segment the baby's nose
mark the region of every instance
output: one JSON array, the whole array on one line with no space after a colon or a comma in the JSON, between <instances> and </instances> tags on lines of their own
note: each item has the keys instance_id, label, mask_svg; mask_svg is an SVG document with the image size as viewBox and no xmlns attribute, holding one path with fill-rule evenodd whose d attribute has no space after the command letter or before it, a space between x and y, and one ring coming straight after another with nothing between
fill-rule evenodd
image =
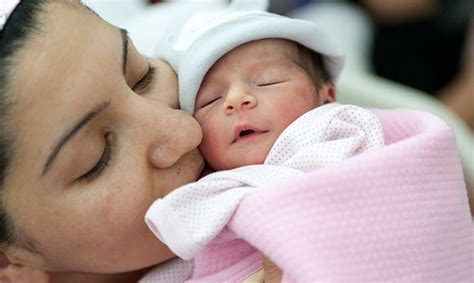
<instances>
[{"instance_id":1,"label":"baby's nose","mask_svg":"<svg viewBox=\"0 0 474 283\"><path fill-rule=\"evenodd\" d=\"M225 113L228 115L232 114L235 111L239 111L245 109L249 109L254 108L257 104L257 97L253 94L251 90L244 86L240 85L238 86L234 86L229 89L227 94L223 105Z\"/></svg>"}]
</instances>

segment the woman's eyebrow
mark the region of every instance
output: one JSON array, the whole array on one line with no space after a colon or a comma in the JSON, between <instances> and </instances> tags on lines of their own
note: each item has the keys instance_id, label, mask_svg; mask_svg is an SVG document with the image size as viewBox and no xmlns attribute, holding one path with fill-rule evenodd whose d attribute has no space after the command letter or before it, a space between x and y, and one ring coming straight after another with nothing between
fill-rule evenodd
<instances>
[{"instance_id":1,"label":"woman's eyebrow","mask_svg":"<svg viewBox=\"0 0 474 283\"><path fill-rule=\"evenodd\" d=\"M42 177L46 174L64 145L76 135L78 131L84 127L89 122L95 117L107 109L111 101L107 101L109 102L102 103L89 112L73 127L62 137L53 149L46 162L42 172ZM125 29L119 29L122 41L122 70L125 77L127 64L128 52L128 46L129 42L128 31Z\"/></svg>"},{"instance_id":2,"label":"woman's eyebrow","mask_svg":"<svg viewBox=\"0 0 474 283\"><path fill-rule=\"evenodd\" d=\"M106 102L102 103L90 111L68 131L66 133L53 148L53 149L46 162L42 174L43 177L46 174L53 163L58 154L66 143L72 139L78 132L98 115L107 109L110 104L110 100Z\"/></svg>"}]
</instances>

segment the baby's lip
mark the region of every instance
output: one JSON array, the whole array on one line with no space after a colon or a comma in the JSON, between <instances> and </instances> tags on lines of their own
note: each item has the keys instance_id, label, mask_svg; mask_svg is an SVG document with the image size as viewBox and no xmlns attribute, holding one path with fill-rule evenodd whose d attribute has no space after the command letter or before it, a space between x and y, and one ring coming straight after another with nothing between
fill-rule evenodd
<instances>
[{"instance_id":1,"label":"baby's lip","mask_svg":"<svg viewBox=\"0 0 474 283\"><path fill-rule=\"evenodd\" d=\"M233 143L234 143L240 139L245 137L249 135L259 134L267 132L268 131L261 130L249 124L239 124L241 125L237 125L234 129L234 138L232 142Z\"/></svg>"}]
</instances>

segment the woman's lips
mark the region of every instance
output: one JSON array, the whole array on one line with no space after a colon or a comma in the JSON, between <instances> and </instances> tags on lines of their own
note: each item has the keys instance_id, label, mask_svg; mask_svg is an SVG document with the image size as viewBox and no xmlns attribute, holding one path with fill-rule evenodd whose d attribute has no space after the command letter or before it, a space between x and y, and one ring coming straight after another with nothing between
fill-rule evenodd
<instances>
[{"instance_id":1,"label":"woman's lips","mask_svg":"<svg viewBox=\"0 0 474 283\"><path fill-rule=\"evenodd\" d=\"M253 125L245 124L240 124L242 125L237 125L234 129L234 138L232 143L234 143L238 141L243 139L247 139L264 133L269 132L267 131L261 130L252 126Z\"/></svg>"}]
</instances>

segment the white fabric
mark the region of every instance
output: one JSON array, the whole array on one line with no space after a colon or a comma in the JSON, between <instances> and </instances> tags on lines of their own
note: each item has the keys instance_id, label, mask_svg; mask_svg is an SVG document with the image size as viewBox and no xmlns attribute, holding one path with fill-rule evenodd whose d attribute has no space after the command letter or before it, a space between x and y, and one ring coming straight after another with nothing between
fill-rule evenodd
<instances>
[{"instance_id":1,"label":"white fabric","mask_svg":"<svg viewBox=\"0 0 474 283\"><path fill-rule=\"evenodd\" d=\"M265 161L264 165L252 165L224 171L215 172L194 183L186 185L174 191L162 199L155 201L146 213L145 221L158 238L166 244L178 256L184 259L190 259L202 250L204 246L214 239L225 226L243 197L255 191L286 180L292 177L333 164L372 148L380 147L384 144L383 129L377 117L371 112L359 107L348 105L340 105L335 103L319 107L303 115L291 124L276 141Z\"/></svg>"},{"instance_id":2,"label":"white fabric","mask_svg":"<svg viewBox=\"0 0 474 283\"><path fill-rule=\"evenodd\" d=\"M0 3L0 31L2 31L5 24L11 14L16 7L20 2L19 0L2 0Z\"/></svg>"},{"instance_id":3,"label":"white fabric","mask_svg":"<svg viewBox=\"0 0 474 283\"><path fill-rule=\"evenodd\" d=\"M181 283L190 277L193 271L193 261L185 261L179 258L175 258L159 265L155 267L151 270L142 278L137 282L142 283Z\"/></svg>"},{"instance_id":4,"label":"white fabric","mask_svg":"<svg viewBox=\"0 0 474 283\"><path fill-rule=\"evenodd\" d=\"M194 112L195 98L203 78L207 72L218 59L236 47L250 41L266 38L282 38L297 42L323 55L323 61L332 81L336 80L342 68L344 60L341 51L329 36L317 25L311 22L289 18L258 10L265 6L259 1L249 1L241 0L232 2L230 6L222 8L211 7L207 10L200 10L176 21L166 26L167 31L159 41L156 51L155 57L160 57L167 61L177 73L179 78L180 108L190 113ZM254 5L255 9L250 8Z\"/></svg>"}]
</instances>

